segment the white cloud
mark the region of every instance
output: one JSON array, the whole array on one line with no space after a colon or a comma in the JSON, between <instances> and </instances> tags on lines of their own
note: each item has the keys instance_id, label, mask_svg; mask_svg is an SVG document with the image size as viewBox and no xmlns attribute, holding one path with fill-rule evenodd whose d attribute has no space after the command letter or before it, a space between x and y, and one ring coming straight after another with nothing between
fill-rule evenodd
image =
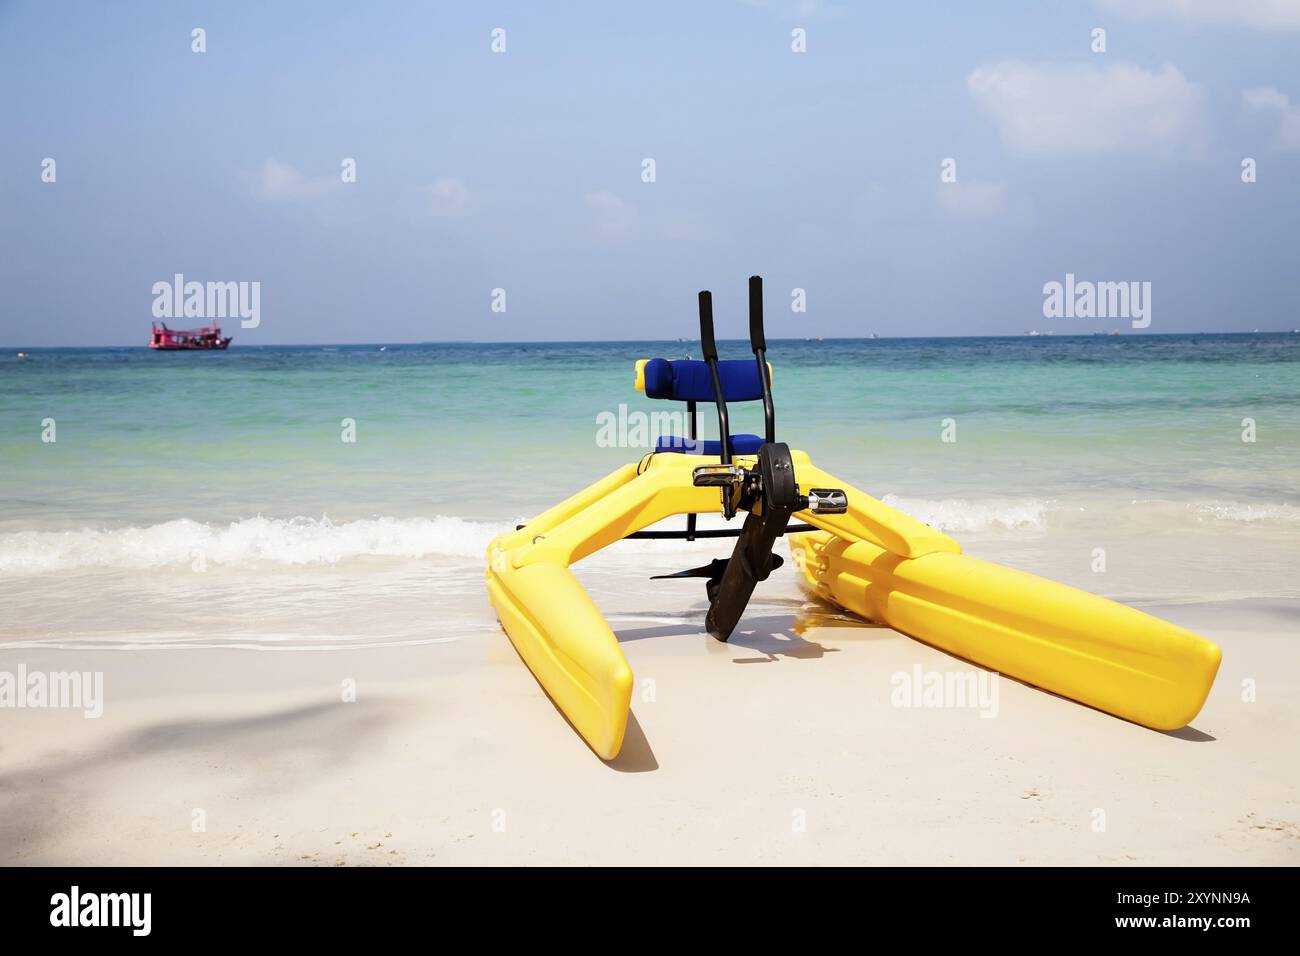
<instances>
[{"instance_id":1,"label":"white cloud","mask_svg":"<svg viewBox=\"0 0 1300 956\"><path fill-rule=\"evenodd\" d=\"M973 216L989 216L1002 214L1008 208L1006 187L1002 183L980 180L958 180L957 182L943 183L939 186L939 201L949 211L962 215Z\"/></svg>"},{"instance_id":2,"label":"white cloud","mask_svg":"<svg viewBox=\"0 0 1300 956\"><path fill-rule=\"evenodd\" d=\"M966 86L980 108L997 123L1005 146L1014 152L1030 155L1093 154L1116 152L1167 151L1199 144L1201 125L1201 90L1175 67L1167 64L1155 73L1127 63L1101 67L1089 64L1030 64L1018 61L1006 61L975 69L967 77Z\"/></svg>"},{"instance_id":3,"label":"white cloud","mask_svg":"<svg viewBox=\"0 0 1300 956\"><path fill-rule=\"evenodd\" d=\"M1199 23L1241 25L1262 29L1300 29L1300 0L1099 0L1099 6L1110 13L1137 19L1169 18Z\"/></svg>"},{"instance_id":4,"label":"white cloud","mask_svg":"<svg viewBox=\"0 0 1300 956\"><path fill-rule=\"evenodd\" d=\"M583 194L582 201L588 212L587 221L597 238L614 242L666 242L678 244L702 244L717 241L718 230L707 217L702 217L696 210L658 206L647 208L625 200L615 193L605 190L597 190Z\"/></svg>"},{"instance_id":5,"label":"white cloud","mask_svg":"<svg viewBox=\"0 0 1300 956\"><path fill-rule=\"evenodd\" d=\"M1286 149L1300 149L1300 106L1293 106L1288 95L1270 87L1259 87L1246 90L1243 94L1243 102L1248 109L1264 112L1273 112L1279 114L1279 144Z\"/></svg>"},{"instance_id":6,"label":"white cloud","mask_svg":"<svg viewBox=\"0 0 1300 956\"><path fill-rule=\"evenodd\" d=\"M607 191L596 191L587 193L583 198L585 205L594 210L609 214L621 214L626 208L624 201L614 194Z\"/></svg>"},{"instance_id":7,"label":"white cloud","mask_svg":"<svg viewBox=\"0 0 1300 956\"><path fill-rule=\"evenodd\" d=\"M594 213L596 231L601 236L608 239L620 238L628 233L633 210L626 202L612 192L601 190L586 193L583 197L583 204Z\"/></svg>"},{"instance_id":8,"label":"white cloud","mask_svg":"<svg viewBox=\"0 0 1300 956\"><path fill-rule=\"evenodd\" d=\"M444 218L456 217L464 214L468 206L469 192L464 182L457 177L438 177L428 189L433 215Z\"/></svg>"},{"instance_id":9,"label":"white cloud","mask_svg":"<svg viewBox=\"0 0 1300 956\"><path fill-rule=\"evenodd\" d=\"M1289 96L1271 87L1259 87L1246 90L1243 94L1243 101L1248 108L1255 109L1269 109L1286 110L1289 106Z\"/></svg>"},{"instance_id":10,"label":"white cloud","mask_svg":"<svg viewBox=\"0 0 1300 956\"><path fill-rule=\"evenodd\" d=\"M307 177L292 165L268 157L258 172L256 192L259 197L268 201L303 201L319 199L343 184L339 176L329 176L313 179Z\"/></svg>"}]
</instances>

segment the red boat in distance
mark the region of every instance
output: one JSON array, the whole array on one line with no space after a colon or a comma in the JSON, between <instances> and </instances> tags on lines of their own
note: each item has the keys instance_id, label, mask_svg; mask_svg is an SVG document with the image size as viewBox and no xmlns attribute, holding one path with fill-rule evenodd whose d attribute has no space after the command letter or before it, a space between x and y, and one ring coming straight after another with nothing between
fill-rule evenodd
<instances>
[{"instance_id":1,"label":"red boat in distance","mask_svg":"<svg viewBox=\"0 0 1300 956\"><path fill-rule=\"evenodd\" d=\"M198 329L188 330L173 330L168 328L165 323L154 322L149 347L153 349L166 350L226 350L233 337L222 336L220 328L215 324Z\"/></svg>"}]
</instances>

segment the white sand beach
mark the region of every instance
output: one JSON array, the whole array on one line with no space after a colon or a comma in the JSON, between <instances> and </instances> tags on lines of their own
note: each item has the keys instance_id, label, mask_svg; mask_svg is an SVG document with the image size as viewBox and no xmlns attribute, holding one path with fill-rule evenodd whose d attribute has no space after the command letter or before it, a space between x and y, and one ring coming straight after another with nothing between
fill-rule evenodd
<instances>
[{"instance_id":1,"label":"white sand beach","mask_svg":"<svg viewBox=\"0 0 1300 956\"><path fill-rule=\"evenodd\" d=\"M0 752L0 863L7 864L783 864L1294 864L1300 862L1300 764L1294 759L1300 695L1299 607L1263 602L1146 608L1220 642L1225 659L1210 699L1191 727L1170 734L1151 731L1007 679L998 680L996 714L969 707L894 707L891 676L915 670L970 672L972 666L887 629L864 626L806 604L786 575L767 583L729 645L702 633L703 596L677 581L658 591L661 607L680 603L681 614L648 615L643 591L625 570L581 575L611 620L638 680L626 745L614 763L601 762L564 721L498 629L442 643L320 651L212 648L65 650L0 648L0 670L21 659L29 670L101 670L107 706L97 720L72 710L11 710ZM455 598L492 624L485 598L468 594ZM1242 701L1245 680L1258 684L1255 702ZM344 681L355 681L355 702L343 701Z\"/></svg>"}]
</instances>

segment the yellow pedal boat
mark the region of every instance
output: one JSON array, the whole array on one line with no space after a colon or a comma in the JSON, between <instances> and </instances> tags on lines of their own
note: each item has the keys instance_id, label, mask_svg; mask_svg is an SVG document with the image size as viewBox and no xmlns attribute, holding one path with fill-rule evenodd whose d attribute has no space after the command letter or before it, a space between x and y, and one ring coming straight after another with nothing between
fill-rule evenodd
<instances>
[{"instance_id":1,"label":"yellow pedal boat","mask_svg":"<svg viewBox=\"0 0 1300 956\"><path fill-rule=\"evenodd\" d=\"M731 558L671 575L705 578L710 605L705 627L719 641L728 639L757 584L782 563L771 551L777 538L787 533L800 584L815 597L1000 673L1156 730L1178 729L1192 720L1203 705L1221 661L1219 646L1198 635L1132 608L1056 582L965 556L954 540L818 469L806 454L775 441L771 381L763 329L761 279L750 277L751 360L718 360L709 292L699 293L703 361L648 359L636 362L636 387L648 396L688 403L688 436L663 436L652 453L620 469L489 544L486 576L489 598L516 649L544 689L599 757L612 760L622 748L634 677L612 631L568 566L625 537L737 537ZM766 435L730 435L727 402L763 401ZM696 403L712 401L719 410L718 441L697 439ZM743 526L733 531L698 531L694 516L719 513L729 520L745 511ZM687 515L685 532L647 531L648 527L674 515Z\"/></svg>"}]
</instances>

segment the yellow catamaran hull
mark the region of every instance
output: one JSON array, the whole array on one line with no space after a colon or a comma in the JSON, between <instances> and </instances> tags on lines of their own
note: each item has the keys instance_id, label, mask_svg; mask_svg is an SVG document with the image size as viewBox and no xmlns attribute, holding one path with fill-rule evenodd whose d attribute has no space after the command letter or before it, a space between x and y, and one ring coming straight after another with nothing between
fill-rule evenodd
<instances>
[{"instance_id":1,"label":"yellow catamaran hull","mask_svg":"<svg viewBox=\"0 0 1300 956\"><path fill-rule=\"evenodd\" d=\"M1220 648L1202 637L1126 606L1056 583L962 555L955 541L816 468L805 453L791 455L800 492L831 486L844 489L849 507L843 515L799 511L794 517L820 530L789 536L802 583L817 596L968 660L1139 724L1165 731L1186 725L1202 707L1220 663ZM486 576L489 598L513 644L556 705L600 757L612 760L622 747L631 696L633 674L608 624L568 568L599 549L673 515L721 512L717 488L694 486L693 469L719 459L662 452L617 471L489 544ZM754 457L737 456L737 463L752 468Z\"/></svg>"},{"instance_id":2,"label":"yellow catamaran hull","mask_svg":"<svg viewBox=\"0 0 1300 956\"><path fill-rule=\"evenodd\" d=\"M941 552L906 559L867 541L850 542L822 531L789 537L801 584L813 595L977 664L1153 729L1170 730L1186 726L1201 709L1220 665L1219 646L1189 631L1129 607L1062 584L957 553Z\"/></svg>"}]
</instances>

